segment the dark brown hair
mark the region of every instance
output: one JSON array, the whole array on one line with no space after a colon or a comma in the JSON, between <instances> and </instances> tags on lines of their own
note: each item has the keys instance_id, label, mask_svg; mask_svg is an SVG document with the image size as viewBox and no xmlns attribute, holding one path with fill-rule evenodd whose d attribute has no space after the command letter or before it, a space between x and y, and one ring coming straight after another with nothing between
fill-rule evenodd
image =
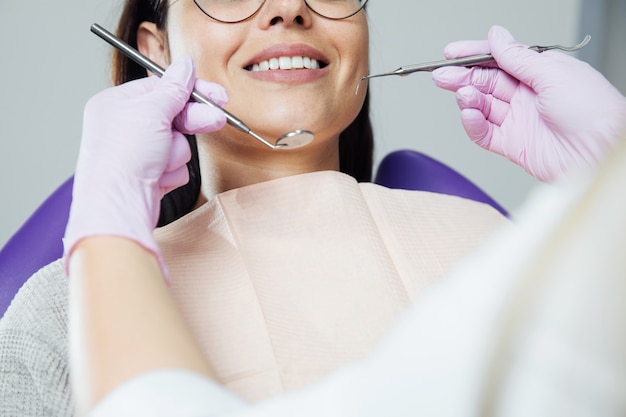
<instances>
[{"instance_id":1,"label":"dark brown hair","mask_svg":"<svg viewBox=\"0 0 626 417\"><path fill-rule=\"evenodd\" d=\"M361 109L355 120L340 134L339 149L340 171L353 177L360 182L371 181L373 165L373 134L369 116L369 91ZM162 199L159 226L167 224L187 214L197 202L200 190L201 180L196 140L194 136L187 136L192 150L192 158L188 164L190 176L189 183L182 187L169 193ZM132 46L137 48L137 34L140 23L146 21L153 22L161 29L165 28L167 13L167 0L126 0L117 28L117 36ZM114 49L112 64L112 78L115 85L146 76L146 70L126 57L118 51Z\"/></svg>"}]
</instances>

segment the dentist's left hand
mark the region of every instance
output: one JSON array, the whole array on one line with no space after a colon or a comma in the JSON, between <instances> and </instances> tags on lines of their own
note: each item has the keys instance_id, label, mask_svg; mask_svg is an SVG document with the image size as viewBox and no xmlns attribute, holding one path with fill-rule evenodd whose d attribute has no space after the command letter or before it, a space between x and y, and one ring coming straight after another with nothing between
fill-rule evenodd
<instances>
[{"instance_id":1,"label":"dentist's left hand","mask_svg":"<svg viewBox=\"0 0 626 417\"><path fill-rule=\"evenodd\" d=\"M463 125L471 140L486 149L504 156L522 167L533 176L543 181L556 180L575 168L595 165L614 145L626 127L626 98L597 71L582 61L561 52L549 51L540 54L517 42L505 28L494 26L489 32L488 41L459 41L448 45L444 51L447 59L479 54L492 53L497 63L497 67L444 67L433 72L433 79L439 87L456 92Z\"/></svg>"},{"instance_id":2,"label":"dentist's left hand","mask_svg":"<svg viewBox=\"0 0 626 417\"><path fill-rule=\"evenodd\" d=\"M116 236L132 240L154 254L165 271L153 234L158 219L161 199L164 194L187 183L189 178L186 164L191 156L189 144L183 134L207 133L221 129L227 121L222 111L200 103L188 102L194 87L221 106L229 100L225 91L220 85L196 80L194 65L189 57L184 57L173 62L162 78L150 77L133 81L106 90L93 97L85 106L80 153L75 173L72 206L64 240L66 265L77 243L89 236Z\"/></svg>"}]
</instances>

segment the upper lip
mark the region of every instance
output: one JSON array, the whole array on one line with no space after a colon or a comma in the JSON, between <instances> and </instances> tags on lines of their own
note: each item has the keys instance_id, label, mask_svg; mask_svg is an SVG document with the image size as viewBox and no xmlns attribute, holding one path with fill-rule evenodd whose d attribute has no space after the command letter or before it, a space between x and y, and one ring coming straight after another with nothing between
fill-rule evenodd
<instances>
[{"instance_id":1,"label":"upper lip","mask_svg":"<svg viewBox=\"0 0 626 417\"><path fill-rule=\"evenodd\" d=\"M324 64L328 64L329 62L327 57L322 52L311 46L306 44L299 43L297 44L277 44L265 49L251 58L245 63L244 68L261 62L270 60L272 58L289 57L300 56L312 58Z\"/></svg>"}]
</instances>

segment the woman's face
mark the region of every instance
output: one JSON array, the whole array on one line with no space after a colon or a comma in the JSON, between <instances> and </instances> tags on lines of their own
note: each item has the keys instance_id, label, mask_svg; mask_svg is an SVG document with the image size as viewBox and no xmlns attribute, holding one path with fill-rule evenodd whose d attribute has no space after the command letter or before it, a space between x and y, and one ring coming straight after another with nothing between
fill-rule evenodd
<instances>
[{"instance_id":1,"label":"woman's face","mask_svg":"<svg viewBox=\"0 0 626 417\"><path fill-rule=\"evenodd\" d=\"M252 18L240 23L220 23L208 17L190 0L178 0L170 6L167 27L167 44L171 60L183 54L190 55L196 64L197 77L224 85L231 99L226 108L257 132L273 140L287 131L298 129L307 129L315 132L316 140L333 139L356 117L362 105L366 88L362 89L358 96L354 93L357 80L368 72L368 27L364 10L344 20L332 20L319 16L309 9L303 0L268 0ZM320 63L320 69L286 69L253 71L257 63L262 70L269 62L280 57L314 59Z\"/></svg>"}]
</instances>

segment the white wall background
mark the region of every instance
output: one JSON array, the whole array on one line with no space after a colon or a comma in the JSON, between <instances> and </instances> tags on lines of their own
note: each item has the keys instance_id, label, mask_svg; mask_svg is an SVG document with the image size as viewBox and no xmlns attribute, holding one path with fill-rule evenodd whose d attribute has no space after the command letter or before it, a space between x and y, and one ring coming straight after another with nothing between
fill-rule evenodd
<instances>
[{"instance_id":1,"label":"white wall background","mask_svg":"<svg viewBox=\"0 0 626 417\"><path fill-rule=\"evenodd\" d=\"M0 4L0 111L0 208L0 246L8 239L46 197L63 181L72 174L78 151L83 106L87 99L108 85L110 47L89 32L90 23L97 22L114 29L121 0L66 0L62 2L3 0ZM520 41L530 44L553 43L574 44L580 40L581 0L453 0L443 1L371 0L369 10L372 44L371 63L372 71L390 70L402 65L440 59L443 46L450 41L461 39L483 39L492 23L508 27ZM419 149L451 165L470 177L506 207L515 210L535 182L519 168L468 143L461 126L453 94L439 90L432 84L429 74L418 73L406 78L372 80L371 86L374 103L373 114L377 139L377 160L390 151L401 148Z\"/></svg>"}]
</instances>

